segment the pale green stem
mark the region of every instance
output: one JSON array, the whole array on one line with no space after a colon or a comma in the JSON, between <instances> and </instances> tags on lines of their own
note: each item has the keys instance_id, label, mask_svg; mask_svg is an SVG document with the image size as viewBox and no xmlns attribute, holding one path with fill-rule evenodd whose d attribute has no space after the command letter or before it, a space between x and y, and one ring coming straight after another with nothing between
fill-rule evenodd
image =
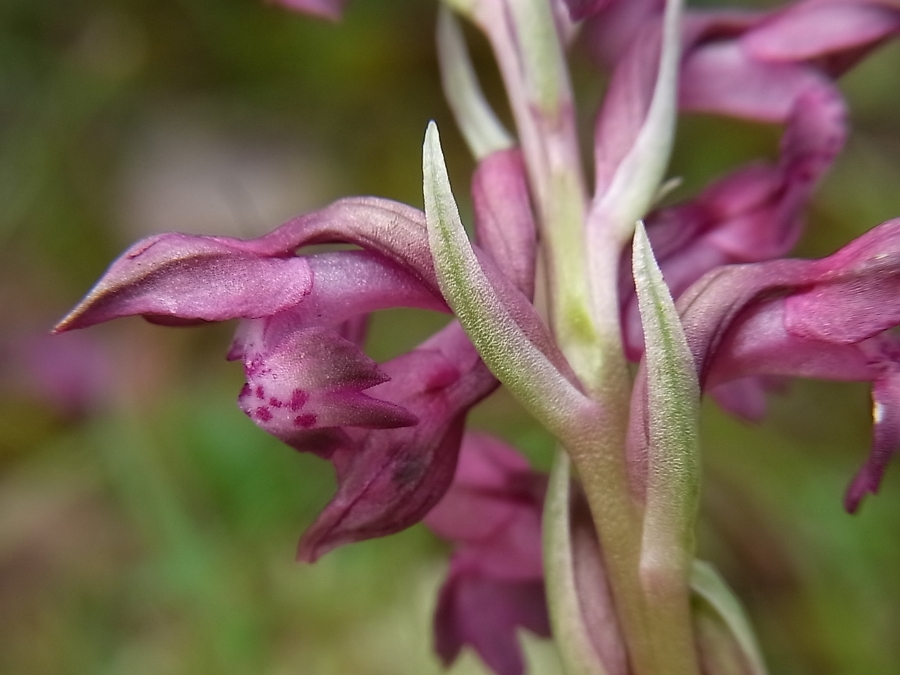
<instances>
[{"instance_id":1,"label":"pale green stem","mask_svg":"<svg viewBox=\"0 0 900 675\"><path fill-rule=\"evenodd\" d=\"M610 240L603 248L603 264L595 272L595 302L600 298L610 311L600 315L595 325L603 356L591 393L601 404L606 414L603 427L597 429L596 435L585 445L570 445L569 449L585 491L601 544L605 566L635 675L656 675L651 632L654 621L647 604L639 576L641 548L642 511L632 494L627 466L626 443L630 404L631 380L622 348L617 291L618 279L619 247Z\"/></svg>"},{"instance_id":2,"label":"pale green stem","mask_svg":"<svg viewBox=\"0 0 900 675\"><path fill-rule=\"evenodd\" d=\"M560 346L588 392L604 408L604 421L590 434L567 446L585 490L603 552L605 565L635 675L655 675L647 608L639 578L641 519L629 489L625 451L630 382L622 350L618 318L617 269L622 244L611 241L602 249L602 268L588 273L584 229L586 217L586 192L577 142L573 105L567 69L548 4L542 0L508 0L509 12L489 12L503 6L495 1L473 6L473 13L492 42L507 89L537 205L549 282L552 327ZM610 311L604 315L593 313L597 292Z\"/></svg>"},{"instance_id":3,"label":"pale green stem","mask_svg":"<svg viewBox=\"0 0 900 675\"><path fill-rule=\"evenodd\" d=\"M564 345L569 359L589 384L602 356L598 351L590 314L591 304L583 233L587 200L585 183L578 146L574 110L567 66L549 5L545 0L508 0L478 3L471 10L473 17L491 41L506 88L529 175L543 243L542 252L548 275L552 326L560 344Z\"/></svg>"},{"instance_id":4,"label":"pale green stem","mask_svg":"<svg viewBox=\"0 0 900 675\"><path fill-rule=\"evenodd\" d=\"M451 3L476 21L491 40L507 90L538 213L548 284L551 326L561 348L590 396L602 406L604 419L567 446L586 493L599 538L612 593L635 675L659 675L652 633L660 628L641 586L640 569L642 514L630 491L625 452L631 382L623 355L618 314L618 261L622 249L621 232L612 232L608 241L586 245L587 198L577 139L573 104L567 68L548 3L544 0L501 0L472 3L456 0Z\"/></svg>"}]
</instances>

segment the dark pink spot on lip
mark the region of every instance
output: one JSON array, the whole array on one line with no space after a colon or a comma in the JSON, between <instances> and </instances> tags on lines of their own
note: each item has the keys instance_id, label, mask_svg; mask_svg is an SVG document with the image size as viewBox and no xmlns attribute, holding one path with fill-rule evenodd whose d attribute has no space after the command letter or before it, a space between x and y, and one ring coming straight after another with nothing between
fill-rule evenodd
<instances>
[{"instance_id":1,"label":"dark pink spot on lip","mask_svg":"<svg viewBox=\"0 0 900 675\"><path fill-rule=\"evenodd\" d=\"M241 389L239 393L239 398L244 398L250 395L251 393L251 389L249 385L250 384L245 383Z\"/></svg>"},{"instance_id":2,"label":"dark pink spot on lip","mask_svg":"<svg viewBox=\"0 0 900 675\"><path fill-rule=\"evenodd\" d=\"M300 410L305 405L309 398L309 394L300 389L294 389L288 404L290 408L290 410L295 412Z\"/></svg>"},{"instance_id":3,"label":"dark pink spot on lip","mask_svg":"<svg viewBox=\"0 0 900 675\"><path fill-rule=\"evenodd\" d=\"M255 410L256 418L263 422L269 422L272 418L272 413L267 407L261 406Z\"/></svg>"},{"instance_id":4,"label":"dark pink spot on lip","mask_svg":"<svg viewBox=\"0 0 900 675\"><path fill-rule=\"evenodd\" d=\"M265 396L265 391L262 385L258 385L255 390L256 396L259 400L264 400Z\"/></svg>"},{"instance_id":5,"label":"dark pink spot on lip","mask_svg":"<svg viewBox=\"0 0 900 675\"><path fill-rule=\"evenodd\" d=\"M272 407L277 408L281 408L285 405L284 404L280 399L273 397L272 396L269 400L269 405Z\"/></svg>"},{"instance_id":6,"label":"dark pink spot on lip","mask_svg":"<svg viewBox=\"0 0 900 675\"><path fill-rule=\"evenodd\" d=\"M309 428L315 425L317 418L315 414L304 414L304 415L295 416L294 423L295 426L305 428Z\"/></svg>"},{"instance_id":7,"label":"dark pink spot on lip","mask_svg":"<svg viewBox=\"0 0 900 675\"><path fill-rule=\"evenodd\" d=\"M448 387L457 381L460 377L459 371L448 363L442 367L436 368L428 377L425 384L426 391L430 392Z\"/></svg>"},{"instance_id":8,"label":"dark pink spot on lip","mask_svg":"<svg viewBox=\"0 0 900 675\"><path fill-rule=\"evenodd\" d=\"M248 377L250 377L258 373L263 370L264 363L263 360L258 357L254 357L250 362L245 364L245 371Z\"/></svg>"}]
</instances>

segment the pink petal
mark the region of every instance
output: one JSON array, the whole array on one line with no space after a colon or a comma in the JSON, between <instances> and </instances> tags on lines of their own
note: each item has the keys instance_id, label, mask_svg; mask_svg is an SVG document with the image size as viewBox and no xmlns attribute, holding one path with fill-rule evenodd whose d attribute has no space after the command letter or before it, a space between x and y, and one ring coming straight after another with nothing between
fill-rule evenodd
<instances>
[{"instance_id":1,"label":"pink petal","mask_svg":"<svg viewBox=\"0 0 900 675\"><path fill-rule=\"evenodd\" d=\"M874 421L873 440L869 458L858 472L848 488L845 498L845 509L851 513L856 512L863 497L867 494L876 494L889 462L900 449L900 373L897 366L898 361L896 353L890 371L883 377L875 381L873 388L873 415ZM894 344L895 352L898 345Z\"/></svg>"},{"instance_id":2,"label":"pink petal","mask_svg":"<svg viewBox=\"0 0 900 675\"><path fill-rule=\"evenodd\" d=\"M809 289L793 294L786 302L786 325L793 335L839 344L854 344L879 333L900 323L900 304L897 300L900 289L900 218L882 224L851 243L835 254L813 264L818 283L810 284Z\"/></svg>"},{"instance_id":3,"label":"pink petal","mask_svg":"<svg viewBox=\"0 0 900 675\"><path fill-rule=\"evenodd\" d=\"M884 331L900 325L897 284L900 273L900 219L879 225L833 255L818 261L782 260L720 268L701 278L677 303L703 390L742 378L763 375L811 377L832 380L865 380L875 382L876 426L871 457L849 488L846 504L854 509L863 495L876 489L887 462L898 445L896 374L900 356L895 338ZM634 387L628 444L630 472L636 493L641 495L645 485L647 434L645 380L642 367Z\"/></svg>"},{"instance_id":4,"label":"pink petal","mask_svg":"<svg viewBox=\"0 0 900 675\"><path fill-rule=\"evenodd\" d=\"M798 94L781 146L781 156L777 166L749 165L713 183L692 201L651 214L648 219L648 233L665 278L674 297L678 298L688 286L709 270L723 264L765 261L785 255L792 249L801 233L803 222L802 214L810 195L842 146L846 134L843 102L838 92L829 86L821 85ZM637 360L642 350L642 333L631 280L626 268L623 272L623 323L629 358Z\"/></svg>"},{"instance_id":5,"label":"pink petal","mask_svg":"<svg viewBox=\"0 0 900 675\"><path fill-rule=\"evenodd\" d=\"M512 675L523 672L524 665L516 633L518 627L525 627L541 635L549 635L549 623L544 596L541 539L541 518L546 477L532 472L524 458L504 443L483 434L468 434L465 439L453 483L445 496L426 517L425 523L440 536L456 544L447 579L442 587L435 616L436 650L446 665L453 663L464 645L471 645L493 671L502 675Z\"/></svg>"},{"instance_id":6,"label":"pink petal","mask_svg":"<svg viewBox=\"0 0 900 675\"><path fill-rule=\"evenodd\" d=\"M772 61L797 61L812 60L838 52L847 52L863 47L871 47L900 30L900 8L891 8L881 2L851 1L837 2L802 2L778 12L755 27L741 39L742 46L755 58Z\"/></svg>"},{"instance_id":7,"label":"pink petal","mask_svg":"<svg viewBox=\"0 0 900 675\"><path fill-rule=\"evenodd\" d=\"M746 377L730 381L712 388L710 394L724 410L745 420L757 422L764 418L767 408L766 390L760 377Z\"/></svg>"},{"instance_id":8,"label":"pink petal","mask_svg":"<svg viewBox=\"0 0 900 675\"><path fill-rule=\"evenodd\" d=\"M477 239L485 251L492 256L500 269L529 299L533 295L535 266L536 228L532 212L524 163L520 150L503 150L491 154L478 165L472 180L472 193Z\"/></svg>"},{"instance_id":9,"label":"pink petal","mask_svg":"<svg viewBox=\"0 0 900 675\"><path fill-rule=\"evenodd\" d=\"M140 241L114 262L94 288L74 310L57 325L56 332L80 328L121 317L135 315L158 318L215 321L237 318L256 318L276 313L301 302L312 289L312 276L308 264L302 257L262 257L254 253L248 243L237 239L165 234Z\"/></svg>"},{"instance_id":10,"label":"pink petal","mask_svg":"<svg viewBox=\"0 0 900 675\"><path fill-rule=\"evenodd\" d=\"M619 165L630 151L643 124L650 104L658 69L660 48L660 17L648 19L622 56L618 60L599 115L596 122L594 143L595 161L595 194L602 194L606 191Z\"/></svg>"},{"instance_id":11,"label":"pink petal","mask_svg":"<svg viewBox=\"0 0 900 675\"><path fill-rule=\"evenodd\" d=\"M453 323L418 348L383 365L381 370L392 379L369 390L370 394L407 410L419 419L414 427L368 431L346 428L347 443L333 453L338 480L338 492L301 539L298 557L311 562L339 545L399 531L419 521L443 496L453 479L466 411L498 386L496 381L481 361L459 324Z\"/></svg>"},{"instance_id":12,"label":"pink petal","mask_svg":"<svg viewBox=\"0 0 900 675\"><path fill-rule=\"evenodd\" d=\"M339 200L320 210L294 218L265 236L246 242L259 254L265 256L282 255L308 245L330 243L353 244L382 257L404 269L429 290L440 296L427 236L424 212L394 201L372 197L353 197Z\"/></svg>"},{"instance_id":13,"label":"pink petal","mask_svg":"<svg viewBox=\"0 0 900 675\"><path fill-rule=\"evenodd\" d=\"M490 669L498 675L524 675L525 666L517 635L518 626L525 627L539 635L550 636L550 630L543 581L519 582L500 581L475 574L467 574L464 568L452 573L441 589L435 620L435 648L445 666L449 666L457 657L464 645L470 644Z\"/></svg>"},{"instance_id":14,"label":"pink petal","mask_svg":"<svg viewBox=\"0 0 900 675\"><path fill-rule=\"evenodd\" d=\"M466 434L453 483L445 496L427 515L425 522L437 535L462 547L483 573L498 579L515 580L542 578L541 519L543 496L546 489L546 477L533 473L525 459L504 443L483 434Z\"/></svg>"},{"instance_id":15,"label":"pink petal","mask_svg":"<svg viewBox=\"0 0 900 675\"><path fill-rule=\"evenodd\" d=\"M679 97L681 107L687 111L714 113L764 122L784 122L790 114L799 95L809 89L827 85L827 81L812 68L791 63L770 63L757 61L735 41L723 41L706 44L687 55L682 66Z\"/></svg>"}]
</instances>

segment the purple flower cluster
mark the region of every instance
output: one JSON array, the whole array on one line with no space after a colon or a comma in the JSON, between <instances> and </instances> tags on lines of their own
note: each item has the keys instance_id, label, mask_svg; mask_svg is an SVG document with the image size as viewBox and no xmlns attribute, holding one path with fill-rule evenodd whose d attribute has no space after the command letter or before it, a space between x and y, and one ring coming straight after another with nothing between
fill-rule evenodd
<instances>
[{"instance_id":1,"label":"purple flower cluster","mask_svg":"<svg viewBox=\"0 0 900 675\"><path fill-rule=\"evenodd\" d=\"M487 436L464 433L466 413L499 385L456 320L408 353L379 365L363 353L367 314L394 306L449 312L435 269L424 212L383 198L347 198L290 221L265 236L253 240L166 234L140 241L116 260L91 292L56 328L61 332L135 314L165 326L240 319L228 359L241 361L247 378L237 403L254 423L298 451L312 452L334 464L338 492L303 536L298 556L310 562L341 544L394 533L422 520L455 548L436 611L437 651L448 664L469 643L498 675L518 675L524 668L515 633L518 626L549 636L541 551L541 512L547 483L514 450ZM753 418L763 415L766 378L787 376L872 382L875 424L871 455L849 487L845 506L854 512L865 494L876 492L889 460L900 446L900 343L892 331L900 322L900 219L884 223L824 260L783 260L801 235L807 201L845 142L847 110L834 80L881 43L900 33L900 6L889 0L806 0L771 12L689 11L683 18L677 101L681 111L710 113L784 126L777 162L752 163L716 180L691 200L646 213L647 235L680 315L701 387L734 412ZM595 127L595 202L610 191L649 114L660 57L662 0L568 0L571 20L584 20L585 41L612 79ZM482 158L472 182L477 259L509 308L532 306L536 284L536 257L540 240L527 161L517 149L500 149ZM622 262L618 285L622 343L629 359L642 359L644 339L629 262ZM633 393L628 448L631 479L642 489L646 480L647 398L640 374ZM336 19L344 2L281 0L286 7ZM308 253L303 247L326 243L353 244L356 250ZM628 673L625 656L607 658L609 674ZM589 227L607 217L603 207L592 211ZM505 5L501 0L486 0L488 9Z\"/></svg>"}]
</instances>

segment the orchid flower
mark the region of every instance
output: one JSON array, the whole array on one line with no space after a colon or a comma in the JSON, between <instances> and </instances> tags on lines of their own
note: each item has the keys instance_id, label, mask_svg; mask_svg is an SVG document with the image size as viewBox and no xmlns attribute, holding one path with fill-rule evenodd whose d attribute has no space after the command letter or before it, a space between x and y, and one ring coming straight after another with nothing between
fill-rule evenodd
<instances>
[{"instance_id":1,"label":"orchid flower","mask_svg":"<svg viewBox=\"0 0 900 675\"><path fill-rule=\"evenodd\" d=\"M891 456L900 448L898 429L900 401L897 397L898 342L891 330L900 324L900 316L893 300L900 273L900 220L893 220L876 227L831 256L817 261L780 260L752 265L720 268L701 280L682 299L682 317L699 376L707 387L750 375L797 376L846 381L872 381L874 432L870 456L851 484L844 501L848 511L855 512L864 494L876 492Z\"/></svg>"},{"instance_id":2,"label":"orchid flower","mask_svg":"<svg viewBox=\"0 0 900 675\"><path fill-rule=\"evenodd\" d=\"M681 66L679 105L685 111L719 114L786 126L778 164L752 164L718 180L689 202L653 212L647 219L648 233L669 285L676 297L707 271L723 264L767 260L788 254L802 232L804 207L817 183L841 149L846 132L844 103L832 80L848 66L852 55L857 58L900 28L900 12L856 2L828 2L757 15L722 12L688 13L684 27L685 51ZM597 31L636 32L637 9L613 2L597 20ZM640 332L633 300L625 305L626 340L632 359L640 355ZM790 31L803 38L792 41L803 49L776 49L789 41ZM644 13L653 16L657 3L643 3ZM870 15L874 12L883 18L878 23Z\"/></svg>"},{"instance_id":3,"label":"orchid flower","mask_svg":"<svg viewBox=\"0 0 900 675\"><path fill-rule=\"evenodd\" d=\"M466 410L493 390L497 384L457 325L452 324L413 351L378 366L347 335L348 322L379 308L402 306L447 311L434 277L422 212L396 203L366 198L349 199L291 221L269 234L251 241L174 234L152 237L136 244L114 263L85 300L57 326L59 332L124 316L140 315L155 323L175 324L242 319L228 358L243 361L247 382L238 396L241 409L262 428L298 450L313 452L334 462L339 484L336 496L302 539L300 557L311 560L339 544L394 532L420 520L442 496L452 478ZM294 251L309 244L332 241L352 243L369 250L296 255ZM479 183L501 179L515 183L515 163L493 161L483 168ZM484 221L494 217L491 198L483 202ZM527 204L518 211L528 232Z\"/></svg>"},{"instance_id":4,"label":"orchid flower","mask_svg":"<svg viewBox=\"0 0 900 675\"><path fill-rule=\"evenodd\" d=\"M348 198L299 217L254 240L164 233L137 243L116 261L84 299L56 328L60 332L135 314L167 326L239 319L228 359L242 362L246 379L237 404L254 423L298 451L314 453L334 465L338 491L300 540L299 557L310 563L337 546L393 533L422 521L454 547L435 615L435 644L445 665L470 645L497 675L522 675L525 665L515 632L521 627L555 637L566 672L581 675L765 675L765 664L740 603L711 566L696 559L695 536L700 489L699 408L702 393L712 394L746 416L759 414L759 378L796 376L873 382L875 431L871 454L846 493L848 511L876 489L900 441L898 360L900 220L886 222L823 261L782 260L799 238L812 192L845 143L846 107L834 79L900 30L900 7L892 0L805 0L771 13L682 11L682 0L445 0L438 18L438 54L447 102L478 165L472 177L473 240L463 226L435 123L428 124L423 147L423 210L375 197ZM726 115L785 127L776 162L757 162L717 180L691 200L660 208L679 110ZM501 384L559 441L551 476L539 475L510 446L465 429L467 412ZM566 52L582 22L593 52L612 74L594 127L593 186L585 178ZM391 306L452 313L454 321L411 351L379 365L364 352L366 317ZM483 32L494 51L515 127L509 132L482 92L459 22L461 16ZM329 18L340 17L342 1L279 0L287 8ZM355 249L312 253L304 247L325 243L351 244ZM635 376L626 361L641 362Z\"/></svg>"},{"instance_id":5,"label":"orchid flower","mask_svg":"<svg viewBox=\"0 0 900 675\"><path fill-rule=\"evenodd\" d=\"M845 106L833 80L864 54L900 30L900 11L883 3L845 2L815 2L758 15L730 12L688 12L683 30L685 50L681 65L679 104L684 111L713 113L786 126L778 164L753 163L713 183L694 199L647 215L648 233L672 294L677 297L707 271L721 265L774 259L790 252L802 232L805 206L815 187L843 145L846 134ZM602 3L580 7L581 15L596 14L593 36L604 57L620 69L627 60L622 35L636 35L641 21L660 12L660 2ZM723 406L747 419L757 419L764 414L766 379L750 378L719 387L712 393ZM638 360L642 349L642 336L627 264L621 277L625 342L629 359Z\"/></svg>"},{"instance_id":6,"label":"orchid flower","mask_svg":"<svg viewBox=\"0 0 900 675\"><path fill-rule=\"evenodd\" d=\"M526 460L510 447L487 435L469 433L464 440L453 484L441 501L425 518L426 525L442 538L454 543L455 547L448 575L439 596L435 622L436 650L446 665L453 662L464 644L470 644L498 675L520 675L525 669L514 629L521 625L540 635L549 636L550 632L544 589L540 526L546 477L531 470Z\"/></svg>"}]
</instances>

